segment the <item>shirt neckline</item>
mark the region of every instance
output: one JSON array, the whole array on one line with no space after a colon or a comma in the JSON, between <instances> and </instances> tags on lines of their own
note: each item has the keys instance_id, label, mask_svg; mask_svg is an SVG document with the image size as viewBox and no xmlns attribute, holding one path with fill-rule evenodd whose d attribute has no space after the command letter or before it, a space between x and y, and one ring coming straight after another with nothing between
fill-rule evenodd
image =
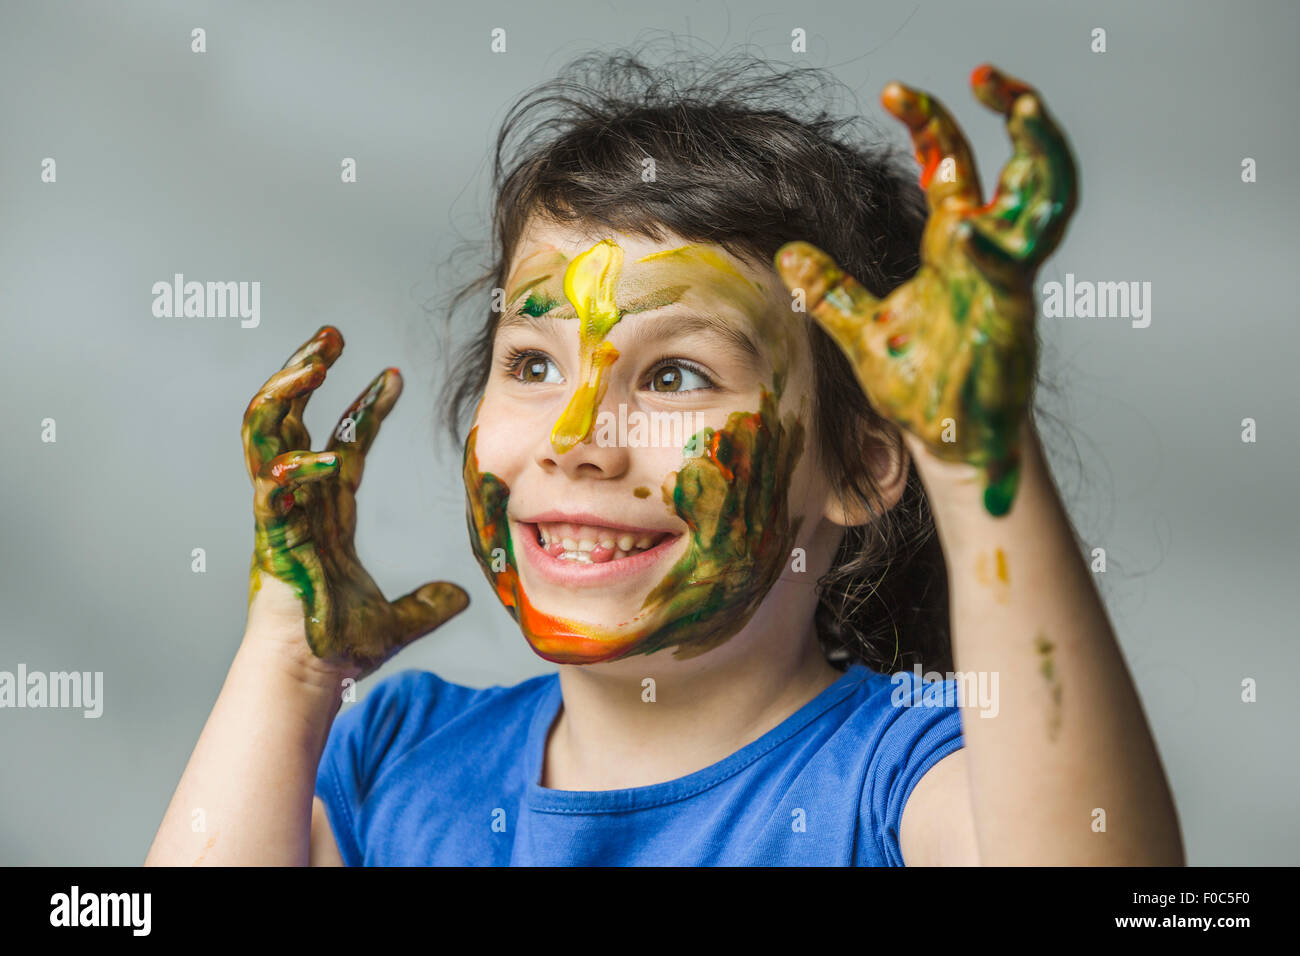
<instances>
[{"instance_id":1,"label":"shirt neckline","mask_svg":"<svg viewBox=\"0 0 1300 956\"><path fill-rule=\"evenodd\" d=\"M539 783L546 739L563 702L558 675L554 675L538 704L529 728L525 749L526 806L533 811L556 813L605 813L647 809L686 799L712 787L739 772L793 736L822 714L846 698L874 674L863 665L854 664L815 697L765 734L731 755L703 769L669 781L638 787L615 790L589 791L558 790L542 787Z\"/></svg>"}]
</instances>

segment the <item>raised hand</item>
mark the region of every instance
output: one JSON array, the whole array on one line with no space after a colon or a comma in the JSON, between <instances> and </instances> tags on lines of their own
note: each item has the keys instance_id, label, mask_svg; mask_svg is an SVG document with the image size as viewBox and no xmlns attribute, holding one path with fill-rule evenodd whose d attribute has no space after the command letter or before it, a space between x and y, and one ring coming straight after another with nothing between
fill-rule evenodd
<instances>
[{"instance_id":1,"label":"raised hand","mask_svg":"<svg viewBox=\"0 0 1300 956\"><path fill-rule=\"evenodd\" d=\"M403 387L398 369L386 368L346 410L324 452L312 452L302 416L306 403L342 351L343 341L338 329L325 325L272 376L249 404L241 427L246 464L254 486L255 543L250 572L250 608L262 587L262 575L271 575L291 587L301 601L307 642L315 657L357 669L364 677L405 646L441 625L468 605L468 595L454 583L432 582L390 604L361 564L354 548L356 517L355 495L362 478L365 456Z\"/></svg>"},{"instance_id":2,"label":"raised hand","mask_svg":"<svg viewBox=\"0 0 1300 956\"><path fill-rule=\"evenodd\" d=\"M1058 244L1076 204L1076 170L1068 143L1031 87L984 64L972 72L971 81L977 99L1006 118L1014 155L1003 168L993 200L984 205L974 159L962 132L942 104L927 93L891 82L881 94L885 107L910 128L929 207L917 275L879 301L812 244L786 243L776 254L776 267L790 290L803 290L808 311L846 352L873 407L915 436L939 459L975 465L984 471L984 506L993 515L1009 512L1018 480L1020 428L1028 413L1037 361L1033 283L1037 270Z\"/></svg>"}]
</instances>

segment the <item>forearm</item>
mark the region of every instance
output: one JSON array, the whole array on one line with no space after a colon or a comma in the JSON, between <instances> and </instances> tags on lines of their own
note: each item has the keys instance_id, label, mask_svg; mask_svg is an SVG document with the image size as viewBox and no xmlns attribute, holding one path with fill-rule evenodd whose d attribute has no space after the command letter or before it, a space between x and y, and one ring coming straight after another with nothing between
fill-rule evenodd
<instances>
[{"instance_id":1,"label":"forearm","mask_svg":"<svg viewBox=\"0 0 1300 956\"><path fill-rule=\"evenodd\" d=\"M996 518L984 511L974 469L934 459L910 435L908 442L929 497L948 567L954 661L957 671L997 676L996 716L983 717L971 701L962 711L977 839L982 863L1182 864L1184 859L1174 803L1145 716L1092 577L1075 541L1034 430L1025 423L1021 480L1010 514ZM1104 811L1105 831L1099 831L1097 810Z\"/></svg>"},{"instance_id":2,"label":"forearm","mask_svg":"<svg viewBox=\"0 0 1300 956\"><path fill-rule=\"evenodd\" d=\"M246 641L237 653L226 680L184 772L145 861L146 865L306 865L308 858L311 811L315 777L328 732L341 700L338 689L326 675L291 676L272 651ZM203 820L201 829L194 827L195 818Z\"/></svg>"}]
</instances>

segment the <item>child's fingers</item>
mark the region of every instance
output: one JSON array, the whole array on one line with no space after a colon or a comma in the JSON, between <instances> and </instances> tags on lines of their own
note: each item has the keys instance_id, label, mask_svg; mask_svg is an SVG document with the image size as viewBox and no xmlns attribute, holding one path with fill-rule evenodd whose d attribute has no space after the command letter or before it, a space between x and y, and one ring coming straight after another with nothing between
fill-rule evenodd
<instances>
[{"instance_id":1,"label":"child's fingers","mask_svg":"<svg viewBox=\"0 0 1300 956\"><path fill-rule=\"evenodd\" d=\"M1000 289L1009 289L1015 286L1017 278L1024 273L1024 268L1013 254L1008 252L1000 236L991 236L982 229L974 217L962 220L956 227L956 237L967 257L975 267L991 284Z\"/></svg>"},{"instance_id":2,"label":"child's fingers","mask_svg":"<svg viewBox=\"0 0 1300 956\"><path fill-rule=\"evenodd\" d=\"M311 355L317 355L327 367L332 366L344 347L343 337L335 326L326 325L321 327L315 334L286 360L282 368L286 369L302 363Z\"/></svg>"},{"instance_id":3,"label":"child's fingers","mask_svg":"<svg viewBox=\"0 0 1300 956\"><path fill-rule=\"evenodd\" d=\"M1066 137L1049 114L1038 92L1028 84L985 64L972 71L971 82L976 96L983 104L1004 116L1016 157L1028 157L1033 160L1032 173L1027 175L1023 164L1017 165L1015 159L1003 169L997 194L992 205L1015 210L1017 228L1006 234L1003 243L1006 250L1020 260L1040 261L1055 249L1077 200L1077 169Z\"/></svg>"},{"instance_id":4,"label":"child's fingers","mask_svg":"<svg viewBox=\"0 0 1300 956\"><path fill-rule=\"evenodd\" d=\"M279 371L268 380L247 407L241 428L241 434L249 477L255 481L269 461L291 448L285 438L283 426L295 402L300 399L304 402L325 378L326 368L320 360L311 356L304 364Z\"/></svg>"},{"instance_id":5,"label":"child's fingers","mask_svg":"<svg viewBox=\"0 0 1300 956\"><path fill-rule=\"evenodd\" d=\"M302 421L302 412L312 392L324 379L327 370L340 355L343 345L341 334L333 326L324 326L289 358L278 372L270 377L250 402L245 412L242 433L247 469L253 481L268 461L287 450L310 448L310 438Z\"/></svg>"},{"instance_id":6,"label":"child's fingers","mask_svg":"<svg viewBox=\"0 0 1300 956\"><path fill-rule=\"evenodd\" d=\"M791 242L781 247L776 254L776 270L792 293L802 291L806 310L834 339L856 364L864 359L864 331L877 321L881 303L851 276L846 273L825 253L807 242Z\"/></svg>"},{"instance_id":7,"label":"child's fingers","mask_svg":"<svg viewBox=\"0 0 1300 956\"><path fill-rule=\"evenodd\" d=\"M327 369L331 367L340 355L344 344L341 334L334 326L322 326L313 337L295 352L285 364L285 368L305 363L312 355ZM306 393L295 398L290 404L290 408L281 425L281 434L285 442L284 449L308 449L311 445L311 439L301 417L311 393Z\"/></svg>"},{"instance_id":8,"label":"child's fingers","mask_svg":"<svg viewBox=\"0 0 1300 956\"><path fill-rule=\"evenodd\" d=\"M914 89L897 82L891 82L883 90L881 100L885 108L909 127L917 159L922 165L920 184L925 189L932 210L948 199L957 198L968 206L982 206L981 190L973 154L959 126L939 100L926 92Z\"/></svg>"},{"instance_id":9,"label":"child's fingers","mask_svg":"<svg viewBox=\"0 0 1300 956\"><path fill-rule=\"evenodd\" d=\"M383 422L393 407L403 389L403 381L398 369L390 367L379 374L355 400L343 414L326 447L327 451L343 449L353 453L345 456L341 478L354 490L360 485L365 456L371 448Z\"/></svg>"},{"instance_id":10,"label":"child's fingers","mask_svg":"<svg viewBox=\"0 0 1300 956\"><path fill-rule=\"evenodd\" d=\"M458 586L449 582L430 582L391 604L397 616L397 629L398 647L405 646L434 630L467 607L469 603L469 595Z\"/></svg>"},{"instance_id":11,"label":"child's fingers","mask_svg":"<svg viewBox=\"0 0 1300 956\"><path fill-rule=\"evenodd\" d=\"M302 451L291 451L278 456L266 465L255 481L254 511L257 516L263 520L282 517L292 506L292 491L302 484L321 480L334 474L338 469L341 455L336 452L315 453Z\"/></svg>"}]
</instances>

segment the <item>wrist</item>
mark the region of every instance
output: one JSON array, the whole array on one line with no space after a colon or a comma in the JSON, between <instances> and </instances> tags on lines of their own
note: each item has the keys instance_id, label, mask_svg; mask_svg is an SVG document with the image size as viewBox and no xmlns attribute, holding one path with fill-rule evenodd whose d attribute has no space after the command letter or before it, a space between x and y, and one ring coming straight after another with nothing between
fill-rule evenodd
<instances>
[{"instance_id":1,"label":"wrist","mask_svg":"<svg viewBox=\"0 0 1300 956\"><path fill-rule=\"evenodd\" d=\"M291 709L311 726L322 720L328 724L338 712L343 698L345 679L357 680L359 668L320 660L313 655L304 640L300 649L290 650L246 634L236 654L232 669L248 676L257 684L261 693L267 694Z\"/></svg>"},{"instance_id":2,"label":"wrist","mask_svg":"<svg viewBox=\"0 0 1300 956\"><path fill-rule=\"evenodd\" d=\"M1039 477L1043 470L1042 453L1037 431L1027 415L1021 424L1018 442L1019 461L1015 495L1012 499L1011 511L1004 515L991 515L985 504L986 476L981 468L964 462L953 462L938 457L915 436L908 432L903 433L905 444L915 463L940 535L946 547L970 538L979 541L986 541L989 533L998 531L1006 524L1024 495L1028 485Z\"/></svg>"}]
</instances>

